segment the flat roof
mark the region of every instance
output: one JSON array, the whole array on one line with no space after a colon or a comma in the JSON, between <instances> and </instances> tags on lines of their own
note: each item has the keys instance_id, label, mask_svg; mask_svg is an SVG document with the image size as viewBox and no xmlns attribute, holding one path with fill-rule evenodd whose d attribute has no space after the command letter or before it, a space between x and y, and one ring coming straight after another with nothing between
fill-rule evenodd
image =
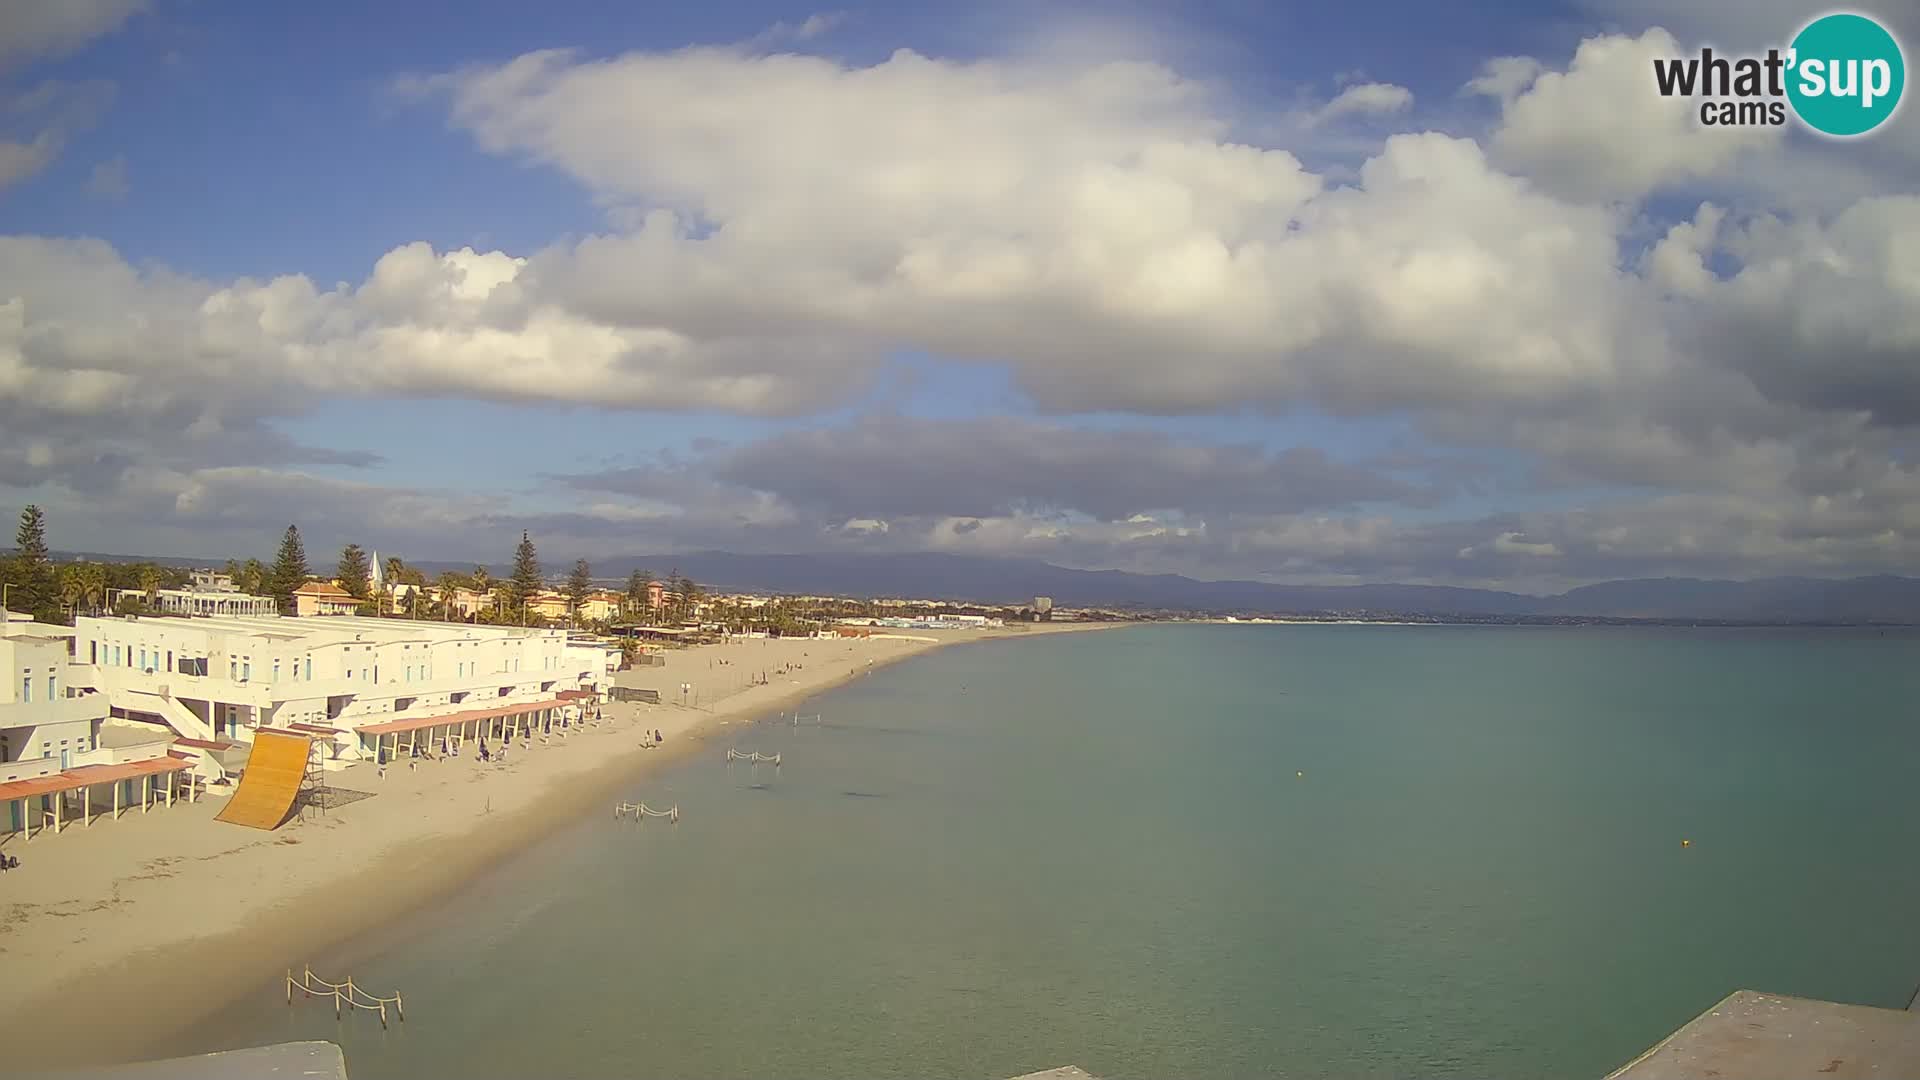
<instances>
[{"instance_id":1,"label":"flat roof","mask_svg":"<svg viewBox=\"0 0 1920 1080\"><path fill-rule=\"evenodd\" d=\"M1920 1076L1920 1013L1759 993L1741 989L1720 1002L1633 1061L1610 1075L1609 1080L1705 1080L1710 1077L1831 1077L1839 1080Z\"/></svg>"},{"instance_id":2,"label":"flat roof","mask_svg":"<svg viewBox=\"0 0 1920 1080\"><path fill-rule=\"evenodd\" d=\"M0 802L10 801L73 790L98 784L104 784L192 768L191 760L170 754L162 757L121 764L85 766L46 776L0 784Z\"/></svg>"},{"instance_id":3,"label":"flat roof","mask_svg":"<svg viewBox=\"0 0 1920 1080\"><path fill-rule=\"evenodd\" d=\"M240 745L237 741L224 739L215 741L203 740L182 737L175 739L178 745L198 749L218 751L232 748Z\"/></svg>"},{"instance_id":4,"label":"flat roof","mask_svg":"<svg viewBox=\"0 0 1920 1080\"><path fill-rule=\"evenodd\" d=\"M123 727L109 724L101 726L97 736L98 745L110 748L118 748L150 744L158 742L172 742L175 738L170 730L143 724L138 727Z\"/></svg>"},{"instance_id":5,"label":"flat roof","mask_svg":"<svg viewBox=\"0 0 1920 1080\"><path fill-rule=\"evenodd\" d=\"M309 642L315 648L340 644L438 643L456 641L506 641L542 638L565 640L565 630L533 627L490 626L453 622L353 616L330 616L323 618L306 618L271 615L227 615L215 620L154 619L149 621L172 629L185 628L201 632L272 638L276 640ZM125 618L84 616L78 621L80 629L89 629L94 621L118 626L126 622ZM74 634L76 628L58 627L68 635Z\"/></svg>"},{"instance_id":6,"label":"flat roof","mask_svg":"<svg viewBox=\"0 0 1920 1080\"><path fill-rule=\"evenodd\" d=\"M398 733L436 726L486 720L541 709L557 707L567 703L555 698L540 701L511 704L436 716L408 718L355 727L356 733L379 735Z\"/></svg>"}]
</instances>

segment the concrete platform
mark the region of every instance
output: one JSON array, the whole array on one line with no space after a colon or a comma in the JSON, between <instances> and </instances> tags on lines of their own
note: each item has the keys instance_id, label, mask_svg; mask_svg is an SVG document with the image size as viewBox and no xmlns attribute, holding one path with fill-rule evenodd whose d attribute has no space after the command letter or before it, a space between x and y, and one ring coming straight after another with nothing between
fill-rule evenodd
<instances>
[{"instance_id":1,"label":"concrete platform","mask_svg":"<svg viewBox=\"0 0 1920 1080\"><path fill-rule=\"evenodd\" d=\"M1837 1080L1920 1077L1920 1013L1780 996L1742 990L1734 993L1610 1076L1610 1080L1702 1080L1713 1078L1765 1077L1771 1080Z\"/></svg>"},{"instance_id":2,"label":"concrete platform","mask_svg":"<svg viewBox=\"0 0 1920 1080\"><path fill-rule=\"evenodd\" d=\"M341 1048L331 1042L313 1041L288 1043L188 1057L38 1075L54 1080L267 1080L273 1078L308 1080L349 1080Z\"/></svg>"}]
</instances>

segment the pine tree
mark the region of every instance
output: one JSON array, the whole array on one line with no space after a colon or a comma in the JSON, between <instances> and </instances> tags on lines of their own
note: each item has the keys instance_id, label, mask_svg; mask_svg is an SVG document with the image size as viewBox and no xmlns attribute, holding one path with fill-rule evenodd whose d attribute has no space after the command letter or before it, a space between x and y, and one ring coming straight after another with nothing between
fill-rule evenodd
<instances>
[{"instance_id":1,"label":"pine tree","mask_svg":"<svg viewBox=\"0 0 1920 1080\"><path fill-rule=\"evenodd\" d=\"M684 592L687 582L674 567L665 583L664 598L666 615L669 625L680 625L684 620Z\"/></svg>"},{"instance_id":2,"label":"pine tree","mask_svg":"<svg viewBox=\"0 0 1920 1080\"><path fill-rule=\"evenodd\" d=\"M535 547L527 532L523 530L523 536L516 549L512 572L509 582L507 595L516 618L524 621L527 601L542 588L542 580Z\"/></svg>"},{"instance_id":3,"label":"pine tree","mask_svg":"<svg viewBox=\"0 0 1920 1080\"><path fill-rule=\"evenodd\" d=\"M651 576L641 569L635 569L628 578L626 588L627 609L629 618L633 618L646 609L648 604L648 586Z\"/></svg>"},{"instance_id":4,"label":"pine tree","mask_svg":"<svg viewBox=\"0 0 1920 1080\"><path fill-rule=\"evenodd\" d=\"M9 564L6 576L11 586L8 606L17 611L28 612L41 621L58 621L58 598L45 537L45 515L38 506L30 504L21 511L15 542L16 552Z\"/></svg>"},{"instance_id":5,"label":"pine tree","mask_svg":"<svg viewBox=\"0 0 1920 1080\"><path fill-rule=\"evenodd\" d=\"M567 595L570 607L576 618L591 591L593 585L589 563L584 559L578 559L575 564L567 582Z\"/></svg>"},{"instance_id":6,"label":"pine tree","mask_svg":"<svg viewBox=\"0 0 1920 1080\"><path fill-rule=\"evenodd\" d=\"M285 532L269 580L272 595L277 599L283 614L292 615L296 611L293 596L294 592L306 583L309 573L303 544L297 526L290 524Z\"/></svg>"},{"instance_id":7,"label":"pine tree","mask_svg":"<svg viewBox=\"0 0 1920 1080\"><path fill-rule=\"evenodd\" d=\"M349 543L342 551L338 565L337 575L342 589L357 599L364 601L368 599L371 591L371 570L367 553L356 544Z\"/></svg>"}]
</instances>

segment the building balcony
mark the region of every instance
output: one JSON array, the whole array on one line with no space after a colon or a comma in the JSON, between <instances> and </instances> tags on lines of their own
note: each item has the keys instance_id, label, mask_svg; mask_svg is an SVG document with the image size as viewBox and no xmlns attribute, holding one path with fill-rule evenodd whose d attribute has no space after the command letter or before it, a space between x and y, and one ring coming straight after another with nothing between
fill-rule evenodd
<instances>
[{"instance_id":1,"label":"building balcony","mask_svg":"<svg viewBox=\"0 0 1920 1080\"><path fill-rule=\"evenodd\" d=\"M108 714L108 704L105 696L94 694L75 697L63 697L52 700L0 704L0 728L34 727L42 725L102 719Z\"/></svg>"}]
</instances>

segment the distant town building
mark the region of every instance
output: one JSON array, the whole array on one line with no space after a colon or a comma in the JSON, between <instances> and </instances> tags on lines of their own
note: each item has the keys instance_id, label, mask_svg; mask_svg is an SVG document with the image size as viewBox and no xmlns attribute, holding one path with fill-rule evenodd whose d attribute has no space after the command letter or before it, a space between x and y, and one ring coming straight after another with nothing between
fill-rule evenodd
<instances>
[{"instance_id":1,"label":"distant town building","mask_svg":"<svg viewBox=\"0 0 1920 1080\"><path fill-rule=\"evenodd\" d=\"M333 582L314 582L310 581L296 589L293 595L295 606L295 615L301 617L353 615L361 602Z\"/></svg>"},{"instance_id":2,"label":"distant town building","mask_svg":"<svg viewBox=\"0 0 1920 1080\"><path fill-rule=\"evenodd\" d=\"M604 590L596 590L588 595L575 613L578 619L596 622L610 621L619 615L625 603L625 594Z\"/></svg>"},{"instance_id":3,"label":"distant town building","mask_svg":"<svg viewBox=\"0 0 1920 1080\"><path fill-rule=\"evenodd\" d=\"M1040 596L1035 596L1032 601L1032 609L1037 616L1046 617L1052 612L1054 604L1052 597Z\"/></svg>"},{"instance_id":4,"label":"distant town building","mask_svg":"<svg viewBox=\"0 0 1920 1080\"><path fill-rule=\"evenodd\" d=\"M528 613L551 619L562 619L568 614L568 601L565 595L558 592L548 590L536 593L526 599L525 605Z\"/></svg>"}]
</instances>

